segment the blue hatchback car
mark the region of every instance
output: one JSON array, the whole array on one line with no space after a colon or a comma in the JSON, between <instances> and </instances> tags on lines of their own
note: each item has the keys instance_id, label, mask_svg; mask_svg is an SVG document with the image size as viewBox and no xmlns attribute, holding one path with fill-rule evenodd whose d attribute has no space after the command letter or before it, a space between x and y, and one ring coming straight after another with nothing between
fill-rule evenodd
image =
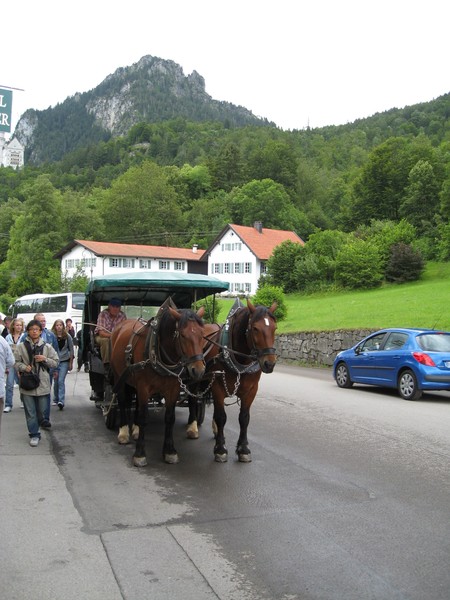
<instances>
[{"instance_id":1,"label":"blue hatchback car","mask_svg":"<svg viewBox=\"0 0 450 600\"><path fill-rule=\"evenodd\" d=\"M334 360L333 373L338 387L349 388L355 383L372 385L397 389L401 397L407 400L418 400L424 391L441 390L450 390L450 333L425 329L389 328L376 332L365 338L350 349L340 352Z\"/></svg>"}]
</instances>

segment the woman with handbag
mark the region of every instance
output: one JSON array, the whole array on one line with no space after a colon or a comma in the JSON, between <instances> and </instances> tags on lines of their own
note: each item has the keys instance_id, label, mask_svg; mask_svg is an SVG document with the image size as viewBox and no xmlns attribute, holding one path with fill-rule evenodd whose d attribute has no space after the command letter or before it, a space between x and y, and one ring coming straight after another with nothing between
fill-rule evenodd
<instances>
[{"instance_id":1,"label":"woman with handbag","mask_svg":"<svg viewBox=\"0 0 450 600\"><path fill-rule=\"evenodd\" d=\"M59 364L58 354L50 344L45 343L41 337L42 325L38 320L34 319L27 324L26 331L27 335L25 340L14 347L15 367L19 375L19 387L25 411L25 415L30 439L30 445L34 447L38 445L41 437L40 426L47 428L51 427L50 421L45 421L44 416L50 389L49 369L55 369Z\"/></svg>"}]
</instances>

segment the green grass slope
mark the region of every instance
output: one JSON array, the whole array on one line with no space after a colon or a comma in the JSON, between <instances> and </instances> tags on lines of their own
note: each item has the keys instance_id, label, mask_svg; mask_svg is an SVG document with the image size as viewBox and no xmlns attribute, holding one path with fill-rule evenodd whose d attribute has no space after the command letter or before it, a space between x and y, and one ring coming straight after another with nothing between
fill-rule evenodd
<instances>
[{"instance_id":1,"label":"green grass slope","mask_svg":"<svg viewBox=\"0 0 450 600\"><path fill-rule=\"evenodd\" d=\"M285 295L288 313L287 319L278 323L278 333L288 333L302 331L322 331L363 328L374 329L399 326L432 328L450 331L450 263L428 263L421 280L413 283L400 285L387 285L375 290L317 294L309 295L293 294ZM220 323L224 320L231 305L232 301L223 301L220 316Z\"/></svg>"}]
</instances>

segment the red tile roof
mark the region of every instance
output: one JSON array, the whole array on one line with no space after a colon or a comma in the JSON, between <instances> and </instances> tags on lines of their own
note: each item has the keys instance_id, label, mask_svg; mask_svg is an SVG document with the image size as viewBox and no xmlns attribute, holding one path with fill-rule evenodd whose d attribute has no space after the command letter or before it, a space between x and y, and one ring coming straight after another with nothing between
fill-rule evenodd
<instances>
[{"instance_id":1,"label":"red tile roof","mask_svg":"<svg viewBox=\"0 0 450 600\"><path fill-rule=\"evenodd\" d=\"M283 242L287 240L304 245L304 241L293 231L278 230L262 228L261 233L254 227L245 226L230 224L228 227L234 231L255 255L259 260L268 260L272 254L274 249Z\"/></svg>"},{"instance_id":2,"label":"red tile roof","mask_svg":"<svg viewBox=\"0 0 450 600\"><path fill-rule=\"evenodd\" d=\"M127 244L81 240L74 240L75 243L80 245L100 256L108 256L163 259L177 259L195 261L199 261L205 250L198 249L195 253L192 249L169 247L132 244Z\"/></svg>"}]
</instances>

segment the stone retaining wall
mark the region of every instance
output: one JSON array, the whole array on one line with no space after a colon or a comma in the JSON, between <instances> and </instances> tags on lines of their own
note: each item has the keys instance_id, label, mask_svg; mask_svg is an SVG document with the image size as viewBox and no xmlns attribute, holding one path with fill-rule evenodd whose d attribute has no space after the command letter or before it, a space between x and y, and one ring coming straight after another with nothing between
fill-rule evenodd
<instances>
[{"instance_id":1,"label":"stone retaining wall","mask_svg":"<svg viewBox=\"0 0 450 600\"><path fill-rule=\"evenodd\" d=\"M363 329L358 330L342 330L326 332L303 332L277 335L275 344L280 361L285 362L296 362L313 366L331 366L337 353L352 346L365 337L370 334L374 330Z\"/></svg>"}]
</instances>

